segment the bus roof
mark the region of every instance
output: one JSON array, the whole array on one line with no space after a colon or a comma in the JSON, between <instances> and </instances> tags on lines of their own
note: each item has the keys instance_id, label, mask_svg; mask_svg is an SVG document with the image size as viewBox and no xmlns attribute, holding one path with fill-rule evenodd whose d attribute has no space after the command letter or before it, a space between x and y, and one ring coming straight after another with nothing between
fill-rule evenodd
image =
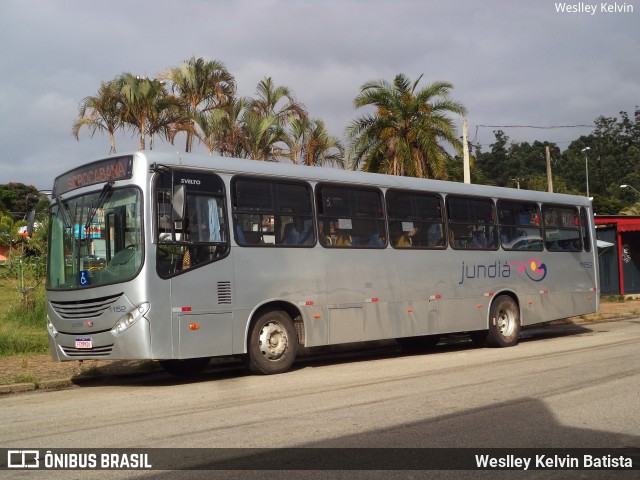
<instances>
[{"instance_id":1,"label":"bus roof","mask_svg":"<svg viewBox=\"0 0 640 480\"><path fill-rule=\"evenodd\" d=\"M146 162L149 166L156 164L178 168L191 168L211 170L218 173L274 176L318 182L348 183L387 188L397 188L457 194L495 197L534 201L568 203L577 205L590 206L591 201L582 196L535 191L475 184L380 174L346 170L335 168L310 166L197 154L148 151L139 151L126 154L118 154L117 158L132 155Z\"/></svg>"}]
</instances>

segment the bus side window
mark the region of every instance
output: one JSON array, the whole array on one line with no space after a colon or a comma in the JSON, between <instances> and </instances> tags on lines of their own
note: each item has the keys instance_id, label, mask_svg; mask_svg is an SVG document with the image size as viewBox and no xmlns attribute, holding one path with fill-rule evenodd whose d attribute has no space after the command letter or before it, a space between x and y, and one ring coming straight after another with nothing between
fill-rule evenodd
<instances>
[{"instance_id":1,"label":"bus side window","mask_svg":"<svg viewBox=\"0 0 640 480\"><path fill-rule=\"evenodd\" d=\"M497 229L495 223L495 211L492 199L455 196L450 194L447 198L447 212L452 243L452 248L457 249L494 250L498 249L497 240Z\"/></svg>"},{"instance_id":2,"label":"bus side window","mask_svg":"<svg viewBox=\"0 0 640 480\"><path fill-rule=\"evenodd\" d=\"M160 277L168 277L188 270L194 267L219 260L229 254L228 232L225 219L224 183L217 175L191 172L183 174L200 181L187 187L186 193L184 218L180 221L173 222L171 216L172 178L179 173L164 172L159 174L156 184L156 225L157 245L156 268Z\"/></svg>"},{"instance_id":3,"label":"bus side window","mask_svg":"<svg viewBox=\"0 0 640 480\"><path fill-rule=\"evenodd\" d=\"M442 200L439 195L420 192L412 192L400 191L391 189L387 193L387 209L389 221L389 230L392 246L399 249L416 248L446 248L446 243L442 204Z\"/></svg>"},{"instance_id":4,"label":"bus side window","mask_svg":"<svg viewBox=\"0 0 640 480\"><path fill-rule=\"evenodd\" d=\"M315 242L311 188L307 183L294 181L278 180L255 177L235 177L232 182L232 187L236 241L240 246L274 246L279 247L302 246L313 246Z\"/></svg>"},{"instance_id":5,"label":"bus side window","mask_svg":"<svg viewBox=\"0 0 640 480\"><path fill-rule=\"evenodd\" d=\"M580 223L577 208L570 206L544 204L542 208L544 223L544 237L547 250L554 251L571 251L575 252L583 249Z\"/></svg>"},{"instance_id":6,"label":"bus side window","mask_svg":"<svg viewBox=\"0 0 640 480\"><path fill-rule=\"evenodd\" d=\"M386 231L382 203L381 192L376 188L362 187L326 185L321 184L316 187L316 203L318 215L318 227L321 245L328 248L339 247L368 248L384 248L386 244Z\"/></svg>"}]
</instances>

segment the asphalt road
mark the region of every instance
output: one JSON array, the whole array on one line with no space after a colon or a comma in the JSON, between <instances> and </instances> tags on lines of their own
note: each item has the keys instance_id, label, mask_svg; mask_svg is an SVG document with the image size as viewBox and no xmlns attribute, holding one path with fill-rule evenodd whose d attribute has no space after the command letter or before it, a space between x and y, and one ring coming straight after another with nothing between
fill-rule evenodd
<instances>
[{"instance_id":1,"label":"asphalt road","mask_svg":"<svg viewBox=\"0 0 640 480\"><path fill-rule=\"evenodd\" d=\"M640 319L527 331L517 348L481 349L466 343L440 344L433 353L408 353L389 347L344 354L315 356L297 363L292 371L278 376L251 376L236 368L213 368L191 381L177 380L162 374L75 387L68 390L5 396L0 398L0 448L211 448L361 447L442 448L566 448L629 447L640 448ZM511 478L526 474L528 478L638 478L638 472L583 471L569 472L436 472L443 478ZM426 478L435 472L406 471L394 472L297 472L289 478ZM166 478L162 472L36 472L29 472L28 478ZM264 472L181 472L172 472L172 478L264 478ZM26 478L26 472L4 472L10 478ZM259 453L271 459L279 453Z\"/></svg>"}]
</instances>

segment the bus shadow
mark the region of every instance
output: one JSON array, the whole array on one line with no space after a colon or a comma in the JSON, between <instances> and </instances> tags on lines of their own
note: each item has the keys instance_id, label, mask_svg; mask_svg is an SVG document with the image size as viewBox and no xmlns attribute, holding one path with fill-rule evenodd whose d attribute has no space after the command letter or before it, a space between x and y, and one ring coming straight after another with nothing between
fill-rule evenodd
<instances>
[{"instance_id":1,"label":"bus shadow","mask_svg":"<svg viewBox=\"0 0 640 480\"><path fill-rule=\"evenodd\" d=\"M443 337L436 346L403 345L399 340L386 340L306 348L301 349L298 358L292 367L291 372L311 367L316 368L326 366L402 357L442 354L480 348L486 348L475 344L467 334L452 334ZM204 371L191 376L177 377L165 372L159 367L149 371L133 370L122 374L98 376L88 379L79 377L72 380L75 385L85 387L110 386L155 386L159 387L198 383L252 376L242 359L232 357L228 358L214 359ZM530 327L522 330L519 340L520 344L570 336L589 334L594 331L582 325L569 324L539 327Z\"/></svg>"},{"instance_id":2,"label":"bus shadow","mask_svg":"<svg viewBox=\"0 0 640 480\"><path fill-rule=\"evenodd\" d=\"M561 324L563 325L539 326L535 326L524 328L521 332L519 341L522 342L538 341L553 338L559 338L567 336L581 335L594 333L594 330L579 324Z\"/></svg>"}]
</instances>

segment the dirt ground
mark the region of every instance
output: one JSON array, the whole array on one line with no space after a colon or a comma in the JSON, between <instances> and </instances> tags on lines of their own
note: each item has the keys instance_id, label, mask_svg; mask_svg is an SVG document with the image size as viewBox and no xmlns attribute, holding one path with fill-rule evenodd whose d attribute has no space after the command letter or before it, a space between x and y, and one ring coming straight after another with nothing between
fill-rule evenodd
<instances>
[{"instance_id":1,"label":"dirt ground","mask_svg":"<svg viewBox=\"0 0 640 480\"><path fill-rule=\"evenodd\" d=\"M145 361L110 361L88 360L81 362L54 362L48 354L5 358L0 358L0 385L20 383L37 383L52 380L75 378L82 376L104 376L153 370L159 368L155 362ZM600 312L551 323L585 323L618 319L640 317L640 300L629 300L620 303L602 302Z\"/></svg>"}]
</instances>

